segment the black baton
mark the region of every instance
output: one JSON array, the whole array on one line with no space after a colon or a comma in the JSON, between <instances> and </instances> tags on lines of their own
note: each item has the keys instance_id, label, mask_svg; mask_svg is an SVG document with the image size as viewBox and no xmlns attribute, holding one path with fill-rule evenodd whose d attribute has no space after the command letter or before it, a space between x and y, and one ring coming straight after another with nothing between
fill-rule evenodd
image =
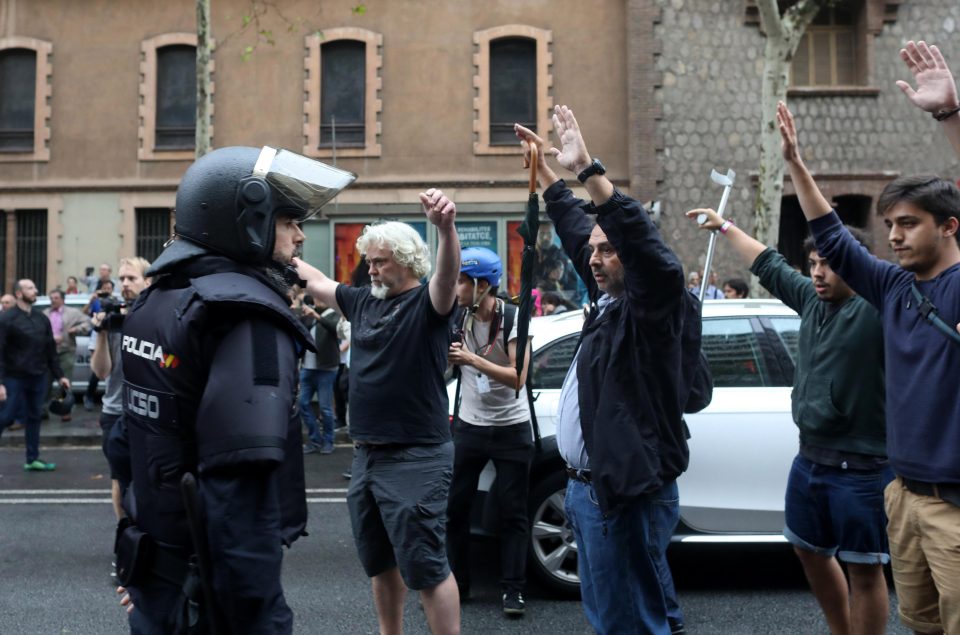
<instances>
[{"instance_id":1,"label":"black baton","mask_svg":"<svg viewBox=\"0 0 960 635\"><path fill-rule=\"evenodd\" d=\"M208 622L212 635L223 635L227 632L222 623L213 592L211 560L205 534L201 507L195 478L192 473L186 472L181 479L181 491L184 503L188 525L196 556L196 562L202 590L206 603Z\"/></svg>"}]
</instances>

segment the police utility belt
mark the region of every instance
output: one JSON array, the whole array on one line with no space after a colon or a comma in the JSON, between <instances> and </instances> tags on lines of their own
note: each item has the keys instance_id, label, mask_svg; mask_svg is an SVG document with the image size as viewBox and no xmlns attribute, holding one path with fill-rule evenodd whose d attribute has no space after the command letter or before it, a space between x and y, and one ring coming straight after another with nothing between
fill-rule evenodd
<instances>
[{"instance_id":1,"label":"police utility belt","mask_svg":"<svg viewBox=\"0 0 960 635\"><path fill-rule=\"evenodd\" d=\"M157 542L139 528L128 518L123 518L118 522L114 551L116 558L116 572L119 583L124 586L135 585L155 576L179 587L185 586L189 575L194 572L195 565L192 561L192 556L185 555L184 551Z\"/></svg>"}]
</instances>

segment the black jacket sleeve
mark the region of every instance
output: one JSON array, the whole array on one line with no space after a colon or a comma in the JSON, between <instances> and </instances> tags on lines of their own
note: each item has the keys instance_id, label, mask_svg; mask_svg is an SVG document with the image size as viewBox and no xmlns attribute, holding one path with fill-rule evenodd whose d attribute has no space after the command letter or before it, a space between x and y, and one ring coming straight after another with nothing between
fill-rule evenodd
<instances>
[{"instance_id":1,"label":"black jacket sleeve","mask_svg":"<svg viewBox=\"0 0 960 635\"><path fill-rule=\"evenodd\" d=\"M576 198L563 180L559 180L544 191L543 197L546 203L547 214L554 223L563 248L586 287L591 301L595 301L600 294L589 265L591 253L588 243L593 225L586 215L590 206L581 199Z\"/></svg>"},{"instance_id":2,"label":"black jacket sleeve","mask_svg":"<svg viewBox=\"0 0 960 635\"><path fill-rule=\"evenodd\" d=\"M615 189L613 196L600 206L589 206L597 215L597 221L616 251L624 269L625 296L634 317L647 320L658 319L675 311L681 302L684 285L683 268L675 253L666 245L649 215L638 202Z\"/></svg>"}]
</instances>

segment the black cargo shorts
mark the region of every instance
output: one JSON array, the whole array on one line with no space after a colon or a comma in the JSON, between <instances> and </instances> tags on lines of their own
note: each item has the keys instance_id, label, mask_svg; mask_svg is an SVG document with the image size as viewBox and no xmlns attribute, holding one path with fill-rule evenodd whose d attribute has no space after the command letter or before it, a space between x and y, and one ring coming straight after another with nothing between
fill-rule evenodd
<instances>
[{"instance_id":1,"label":"black cargo shorts","mask_svg":"<svg viewBox=\"0 0 960 635\"><path fill-rule=\"evenodd\" d=\"M429 445L357 445L354 452L351 481L347 498L354 538L362 566L370 578L397 567L407 587L413 590L431 589L443 582L450 574L446 551L446 510L452 474L454 450L452 442Z\"/></svg>"}]
</instances>

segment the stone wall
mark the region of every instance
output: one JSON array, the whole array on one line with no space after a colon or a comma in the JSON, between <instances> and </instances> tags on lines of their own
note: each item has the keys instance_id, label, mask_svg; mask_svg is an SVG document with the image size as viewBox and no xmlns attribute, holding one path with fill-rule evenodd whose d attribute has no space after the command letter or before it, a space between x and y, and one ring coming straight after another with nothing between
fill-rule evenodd
<instances>
[{"instance_id":1,"label":"stone wall","mask_svg":"<svg viewBox=\"0 0 960 635\"><path fill-rule=\"evenodd\" d=\"M745 24L744 3L738 0L655 0L661 11L656 31L662 53L656 60L660 77L656 97L663 110L658 130L664 141L659 157L663 180L658 184L657 196L662 202L662 231L688 269L702 267L708 239L683 217L684 210L700 206L717 207L722 190L709 180L710 169L737 171L737 180L727 210L749 233L755 192L754 178L759 166L760 92L764 38L757 25ZM791 96L788 102L795 113L804 157L829 199L842 194L863 194L875 200L883 186L896 175L931 171L953 179L960 177L960 163L940 134L936 122L910 104L893 82L910 77L897 53L908 39L923 39L939 45L955 72L960 70L960 6L953 0L902 0L894 23L885 23L873 40L873 65L869 85L879 89L874 95L819 96ZM715 262L721 278L745 275L747 267L721 241ZM874 234L878 254L889 257L883 227L871 209L867 226ZM785 184L785 194L793 193L789 183Z\"/></svg>"}]
</instances>

